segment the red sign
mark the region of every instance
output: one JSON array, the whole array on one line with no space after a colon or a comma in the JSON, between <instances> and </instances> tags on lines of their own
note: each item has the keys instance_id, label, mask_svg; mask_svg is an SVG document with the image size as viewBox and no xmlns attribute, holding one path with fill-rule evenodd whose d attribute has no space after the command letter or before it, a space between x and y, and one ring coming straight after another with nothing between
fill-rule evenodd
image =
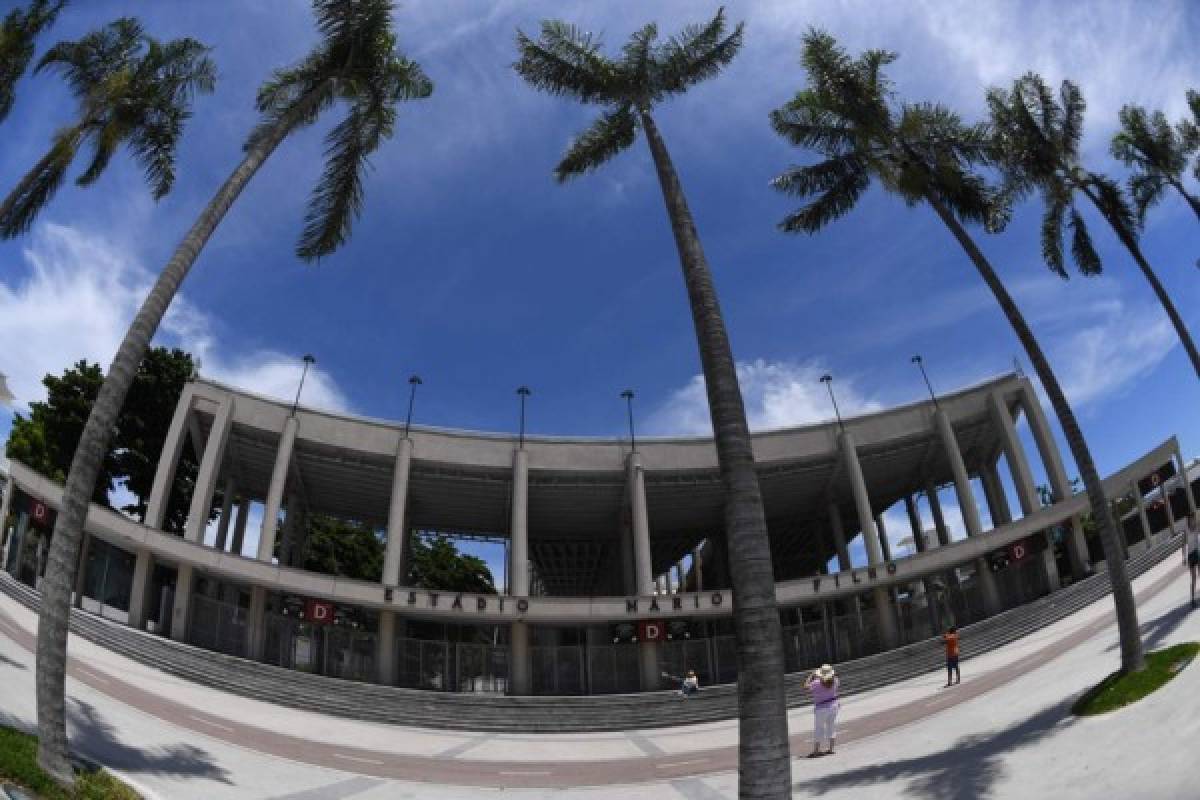
<instances>
[{"instance_id":1,"label":"red sign","mask_svg":"<svg viewBox=\"0 0 1200 800\"><path fill-rule=\"evenodd\" d=\"M29 511L32 522L40 526L46 526L50 524L51 511L46 504L38 500L31 500Z\"/></svg>"},{"instance_id":2,"label":"red sign","mask_svg":"<svg viewBox=\"0 0 1200 800\"><path fill-rule=\"evenodd\" d=\"M1024 560L1031 555L1031 549L1029 539L1023 539L1009 545L1009 557L1011 562L1019 562Z\"/></svg>"},{"instance_id":3,"label":"red sign","mask_svg":"<svg viewBox=\"0 0 1200 800\"><path fill-rule=\"evenodd\" d=\"M647 641L651 642L664 640L666 636L666 629L664 624L660 621L650 621L644 620L638 622L638 637L639 641Z\"/></svg>"},{"instance_id":4,"label":"red sign","mask_svg":"<svg viewBox=\"0 0 1200 800\"><path fill-rule=\"evenodd\" d=\"M332 623L334 618L334 606L331 602L310 599L306 602L305 611L305 616L308 622L312 624L327 625Z\"/></svg>"}]
</instances>

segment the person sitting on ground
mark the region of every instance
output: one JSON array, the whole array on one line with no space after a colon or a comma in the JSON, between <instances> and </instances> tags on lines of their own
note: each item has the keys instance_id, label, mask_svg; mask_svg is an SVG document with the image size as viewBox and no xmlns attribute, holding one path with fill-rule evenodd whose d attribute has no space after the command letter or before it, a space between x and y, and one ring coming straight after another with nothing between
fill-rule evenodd
<instances>
[{"instance_id":1,"label":"person sitting on ground","mask_svg":"<svg viewBox=\"0 0 1200 800\"><path fill-rule=\"evenodd\" d=\"M955 626L950 626L942 637L946 650L947 687L961 682L961 675L959 667L959 637Z\"/></svg>"},{"instance_id":2,"label":"person sitting on ground","mask_svg":"<svg viewBox=\"0 0 1200 800\"><path fill-rule=\"evenodd\" d=\"M832 665L824 664L807 678L805 686L812 694L814 706L814 732L813 749L808 757L812 758L824 755L833 755L835 745L835 724L839 706L840 681ZM822 754L820 745L827 740L829 748Z\"/></svg>"},{"instance_id":3,"label":"person sitting on ground","mask_svg":"<svg viewBox=\"0 0 1200 800\"><path fill-rule=\"evenodd\" d=\"M685 697L698 693L699 689L699 685L698 678L694 670L688 670L686 676L681 683L680 693Z\"/></svg>"},{"instance_id":4,"label":"person sitting on ground","mask_svg":"<svg viewBox=\"0 0 1200 800\"><path fill-rule=\"evenodd\" d=\"M1196 591L1197 575L1200 570L1200 533L1197 529L1196 515L1190 515L1187 520L1187 526L1184 538L1185 561L1189 568L1191 580L1190 597L1191 607L1196 609Z\"/></svg>"}]
</instances>

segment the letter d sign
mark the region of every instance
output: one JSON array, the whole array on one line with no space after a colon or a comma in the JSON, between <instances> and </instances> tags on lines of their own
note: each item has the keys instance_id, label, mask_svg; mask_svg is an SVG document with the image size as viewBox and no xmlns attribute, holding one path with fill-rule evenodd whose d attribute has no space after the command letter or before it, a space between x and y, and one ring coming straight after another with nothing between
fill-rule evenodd
<instances>
[{"instance_id":1,"label":"letter d sign","mask_svg":"<svg viewBox=\"0 0 1200 800\"><path fill-rule=\"evenodd\" d=\"M641 621L639 625L638 635L639 641L660 641L664 639L665 631L662 622L658 621Z\"/></svg>"}]
</instances>

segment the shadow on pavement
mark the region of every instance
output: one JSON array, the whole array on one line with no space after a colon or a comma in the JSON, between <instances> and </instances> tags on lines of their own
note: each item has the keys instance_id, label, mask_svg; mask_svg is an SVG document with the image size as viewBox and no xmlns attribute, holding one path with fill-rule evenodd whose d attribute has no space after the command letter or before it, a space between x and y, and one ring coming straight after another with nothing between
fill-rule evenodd
<instances>
[{"instance_id":1,"label":"shadow on pavement","mask_svg":"<svg viewBox=\"0 0 1200 800\"><path fill-rule=\"evenodd\" d=\"M8 657L0 653L0 665L5 666L9 666L18 669L27 670L27 666Z\"/></svg>"},{"instance_id":2,"label":"shadow on pavement","mask_svg":"<svg viewBox=\"0 0 1200 800\"><path fill-rule=\"evenodd\" d=\"M1074 724L1069 701L1048 708L1023 721L995 733L963 737L944 750L915 758L880 763L795 783L793 787L798 796L818 796L837 790L876 785L908 782L906 787L895 786L895 795L934 800L979 800L992 797L996 784L1004 772L1004 758L1014 751L1031 745Z\"/></svg>"},{"instance_id":3,"label":"shadow on pavement","mask_svg":"<svg viewBox=\"0 0 1200 800\"><path fill-rule=\"evenodd\" d=\"M1156 649L1176 630L1184 623L1192 612L1190 604L1185 601L1180 605L1152 619L1142 623L1139 628L1143 639L1143 643L1146 650ZM1119 641L1108 646L1105 652L1111 652L1117 650L1119 646Z\"/></svg>"},{"instance_id":4,"label":"shadow on pavement","mask_svg":"<svg viewBox=\"0 0 1200 800\"><path fill-rule=\"evenodd\" d=\"M144 749L129 746L118 739L113 728L91 704L72 698L68 707L68 724L74 748L107 767L130 773L201 778L232 785L227 770L215 763L206 751L191 744L180 744Z\"/></svg>"}]
</instances>

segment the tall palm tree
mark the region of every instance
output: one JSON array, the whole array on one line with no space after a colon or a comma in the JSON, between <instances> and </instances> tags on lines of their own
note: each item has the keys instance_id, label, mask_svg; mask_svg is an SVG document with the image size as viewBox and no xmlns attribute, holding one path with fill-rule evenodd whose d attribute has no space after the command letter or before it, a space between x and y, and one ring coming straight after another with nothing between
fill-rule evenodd
<instances>
[{"instance_id":1,"label":"tall palm tree","mask_svg":"<svg viewBox=\"0 0 1200 800\"><path fill-rule=\"evenodd\" d=\"M15 85L24 73L34 53L36 39L40 32L52 25L67 0L34 0L26 11L15 9L9 12L0 23L0 123L9 115L15 99Z\"/></svg>"},{"instance_id":2,"label":"tall palm tree","mask_svg":"<svg viewBox=\"0 0 1200 800\"><path fill-rule=\"evenodd\" d=\"M1110 150L1112 155L1134 171L1129 179L1129 188L1137 209L1139 221L1143 222L1148 208L1159 202L1168 187L1177 191L1189 204L1196 216L1200 219L1200 198L1185 189L1181 179L1190 159L1200 145L1200 141L1188 141L1186 122L1177 128L1171 126L1161 111L1148 112L1140 106L1126 105L1118 112L1121 128L1113 137Z\"/></svg>"},{"instance_id":3,"label":"tall palm tree","mask_svg":"<svg viewBox=\"0 0 1200 800\"><path fill-rule=\"evenodd\" d=\"M397 52L390 0L312 0L321 42L295 66L277 71L257 94L260 122L247 140L244 157L202 212L164 268L136 316L115 357L85 427L70 468L50 550L39 621L37 695L39 734L39 764L63 784L71 781L63 714L64 669L69 599L88 500L118 412L140 362L169 305L209 238L242 190L274 150L291 133L314 123L322 112L341 102L346 108L345 117L326 135L326 166L311 198L296 253L308 261L332 253L346 238L363 202L362 178L369 156L393 133L397 102L430 96L432 85L419 66Z\"/></svg>"},{"instance_id":4,"label":"tall palm tree","mask_svg":"<svg viewBox=\"0 0 1200 800\"><path fill-rule=\"evenodd\" d=\"M802 62L808 73L810 85L770 116L774 130L794 145L819 152L826 159L810 166L792 167L774 180L774 187L789 194L813 200L781 221L783 231L814 233L852 210L873 180L910 206L928 204L952 234L994 296L1026 352L1054 408L1083 479L1109 567L1120 635L1122 670L1141 670L1144 660L1135 603L1109 503L1079 424L1041 347L994 268L965 228L963 223L995 223L1003 209L997 209L997 196L972 167L991 163L997 154L990 130L984 125L965 125L955 113L937 104L896 104L892 86L881 70L897 57L889 51L870 50L853 60L829 34L814 30L805 35Z\"/></svg>"},{"instance_id":5,"label":"tall palm tree","mask_svg":"<svg viewBox=\"0 0 1200 800\"><path fill-rule=\"evenodd\" d=\"M1200 152L1200 91L1190 90L1185 94L1191 115L1191 119L1185 119L1179 123L1178 130L1183 147L1192 152ZM1193 169L1193 176L1200 181L1200 157L1196 158Z\"/></svg>"},{"instance_id":6,"label":"tall palm tree","mask_svg":"<svg viewBox=\"0 0 1200 800\"><path fill-rule=\"evenodd\" d=\"M782 642L765 517L736 369L711 273L678 176L652 113L658 103L718 74L734 57L742 44L742 24L727 33L723 8L707 24L687 27L678 35L657 44L657 27L650 23L633 34L616 59L602 55L600 39L559 21L544 21L537 41L518 31L519 60L514 68L531 86L605 109L593 124L576 138L554 171L560 182L597 168L633 144L640 129L645 135L656 168L676 244L696 330L724 491L724 518L735 603L734 621L738 651L739 745L739 790L742 797L777 798L790 797L790 770L783 676Z\"/></svg>"},{"instance_id":7,"label":"tall palm tree","mask_svg":"<svg viewBox=\"0 0 1200 800\"><path fill-rule=\"evenodd\" d=\"M47 51L34 70L55 69L62 73L78 103L77 121L57 132L48 151L0 203L0 238L10 239L26 231L60 186L69 167L85 143L91 143L92 159L76 182L81 186L92 186L103 172L120 145L125 144L142 166L156 200L166 195L173 186L175 153L195 92L212 92L217 74L206 47L190 37L162 43L144 34L139 21L124 17L74 42L60 42Z\"/></svg>"},{"instance_id":8,"label":"tall palm tree","mask_svg":"<svg viewBox=\"0 0 1200 800\"><path fill-rule=\"evenodd\" d=\"M1139 248L1136 219L1116 181L1085 168L1080 162L1079 144L1081 139L1085 101L1078 87L1070 81L1063 81L1057 98L1040 76L1031 72L1015 81L1010 91L992 87L986 95L1008 190L1016 195L1037 190L1042 196L1046 207L1042 228L1042 253L1049 267L1064 277L1062 242L1065 218L1070 220L1072 257L1084 274L1098 274L1102 268L1101 260L1092 243L1085 222L1073 203L1077 193L1087 198L1103 216L1139 267L1166 312L1197 373L1200 378L1200 353L1175 305Z\"/></svg>"}]
</instances>

